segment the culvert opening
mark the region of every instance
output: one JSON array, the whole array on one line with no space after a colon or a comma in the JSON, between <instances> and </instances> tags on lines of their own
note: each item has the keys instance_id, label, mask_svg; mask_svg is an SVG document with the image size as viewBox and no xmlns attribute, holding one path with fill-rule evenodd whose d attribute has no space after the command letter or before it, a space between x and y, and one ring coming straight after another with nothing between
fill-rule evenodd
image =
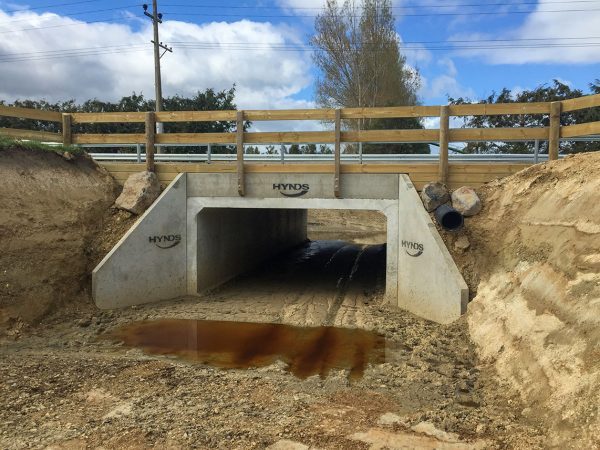
<instances>
[{"instance_id":1,"label":"culvert opening","mask_svg":"<svg viewBox=\"0 0 600 450\"><path fill-rule=\"evenodd\" d=\"M306 299L315 296L331 304L342 301L347 295L368 302L376 292L386 292L386 216L376 211L332 210L204 208L198 215L198 293L214 289L236 291L262 291L281 296L283 303L293 298Z\"/></svg>"},{"instance_id":2,"label":"culvert opening","mask_svg":"<svg viewBox=\"0 0 600 450\"><path fill-rule=\"evenodd\" d=\"M447 231L458 231L463 227L464 223L464 217L458 211L451 207L447 205L443 205L436 209L435 214L436 219L441 226Z\"/></svg>"}]
</instances>

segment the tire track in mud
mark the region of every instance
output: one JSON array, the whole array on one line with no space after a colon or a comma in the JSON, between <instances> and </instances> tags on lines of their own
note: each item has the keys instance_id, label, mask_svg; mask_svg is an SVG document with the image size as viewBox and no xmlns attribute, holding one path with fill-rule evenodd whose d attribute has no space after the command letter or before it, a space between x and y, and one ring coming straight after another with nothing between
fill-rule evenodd
<instances>
[{"instance_id":1,"label":"tire track in mud","mask_svg":"<svg viewBox=\"0 0 600 450\"><path fill-rule=\"evenodd\" d=\"M358 269L361 257L362 257L367 247L365 246L360 246L359 249L354 258L352 266L348 274L339 278L337 286L338 290L332 305L330 307L324 320L324 325L328 326L332 326L344 302L354 276Z\"/></svg>"},{"instance_id":2,"label":"tire track in mud","mask_svg":"<svg viewBox=\"0 0 600 450\"><path fill-rule=\"evenodd\" d=\"M368 305L372 302L381 280L381 276L385 277L385 256L382 245L367 245L355 244L342 241L312 241L268 262L261 268L229 282L214 294L217 299L233 300L251 316L261 317L270 322L302 326L361 326L369 315Z\"/></svg>"},{"instance_id":3,"label":"tire track in mud","mask_svg":"<svg viewBox=\"0 0 600 450\"><path fill-rule=\"evenodd\" d=\"M277 317L278 322L304 326L348 326L352 327L364 325L369 316L368 307L385 277L385 245L360 245L339 241L316 241L294 254L288 255L288 259L283 261L284 269L278 264L279 269L286 273L282 283L285 287L284 304L278 308Z\"/></svg>"}]
</instances>

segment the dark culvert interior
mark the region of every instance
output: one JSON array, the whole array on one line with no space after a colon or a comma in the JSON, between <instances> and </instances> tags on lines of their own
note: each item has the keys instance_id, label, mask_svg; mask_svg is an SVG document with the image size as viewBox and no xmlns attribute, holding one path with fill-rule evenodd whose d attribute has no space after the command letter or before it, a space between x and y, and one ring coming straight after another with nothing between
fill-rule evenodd
<instances>
[{"instance_id":1,"label":"dark culvert interior","mask_svg":"<svg viewBox=\"0 0 600 450\"><path fill-rule=\"evenodd\" d=\"M221 287L224 293L235 286L235 290L247 288L249 292L257 289L265 290L274 294L280 293L285 298L293 297L295 302L315 302L320 303L327 308L324 324L334 324L336 315L340 306L344 301L368 303L385 291L386 257L386 219L383 214L371 211L357 211L347 210L335 212L336 221L330 220L331 212L327 210L308 210L308 237L307 241L266 261Z\"/></svg>"}]
</instances>

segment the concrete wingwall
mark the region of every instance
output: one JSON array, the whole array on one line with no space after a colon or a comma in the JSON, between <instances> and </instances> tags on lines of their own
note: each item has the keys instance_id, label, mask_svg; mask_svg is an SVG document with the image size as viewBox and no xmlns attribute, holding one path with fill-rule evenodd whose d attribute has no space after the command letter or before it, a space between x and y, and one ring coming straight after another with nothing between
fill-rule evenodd
<instances>
[{"instance_id":1,"label":"concrete wingwall","mask_svg":"<svg viewBox=\"0 0 600 450\"><path fill-rule=\"evenodd\" d=\"M466 311L468 300L468 288L430 217L423 207L420 199L409 177L401 174L399 193L399 231L400 247L398 257L398 306L420 316L439 323L449 323L457 319Z\"/></svg>"},{"instance_id":2,"label":"concrete wingwall","mask_svg":"<svg viewBox=\"0 0 600 450\"><path fill-rule=\"evenodd\" d=\"M244 273L270 258L305 241L307 237L307 211L303 209L245 209L223 208L202 208L196 217L197 241L195 245L197 250L196 267L197 279L195 291L190 293L198 293L217 286L240 274Z\"/></svg>"},{"instance_id":3,"label":"concrete wingwall","mask_svg":"<svg viewBox=\"0 0 600 450\"><path fill-rule=\"evenodd\" d=\"M97 306L103 310L147 303L174 298L185 295L187 291L186 280L186 241L187 231L186 226L187 212L186 207L187 179L185 174L180 174L169 186L156 201L138 220L113 249L94 270L92 276L93 297Z\"/></svg>"}]
</instances>

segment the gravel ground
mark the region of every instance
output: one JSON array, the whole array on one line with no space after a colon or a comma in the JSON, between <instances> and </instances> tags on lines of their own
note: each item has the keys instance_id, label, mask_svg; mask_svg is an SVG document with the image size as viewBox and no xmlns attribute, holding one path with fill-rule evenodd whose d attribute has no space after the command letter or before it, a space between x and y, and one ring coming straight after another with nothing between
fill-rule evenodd
<instances>
[{"instance_id":1,"label":"gravel ground","mask_svg":"<svg viewBox=\"0 0 600 450\"><path fill-rule=\"evenodd\" d=\"M493 375L480 367L463 319L448 327L428 322L385 304L378 261L386 255L382 246L319 241L299 249L200 298L188 298L118 311L100 312L90 305L86 310L61 310L33 329L13 332L0 346L0 448L8 448L268 448L373 448L543 448L543 437L533 422L528 424L521 415L524 406L495 383ZM374 330L386 337L386 363L368 366L363 379L349 381L348 371L336 370L323 379L316 375L302 381L289 373L281 362L260 368L223 370L169 356L152 356L105 338L107 332L134 321L173 318L282 323L305 326L330 325Z\"/></svg>"}]
</instances>

